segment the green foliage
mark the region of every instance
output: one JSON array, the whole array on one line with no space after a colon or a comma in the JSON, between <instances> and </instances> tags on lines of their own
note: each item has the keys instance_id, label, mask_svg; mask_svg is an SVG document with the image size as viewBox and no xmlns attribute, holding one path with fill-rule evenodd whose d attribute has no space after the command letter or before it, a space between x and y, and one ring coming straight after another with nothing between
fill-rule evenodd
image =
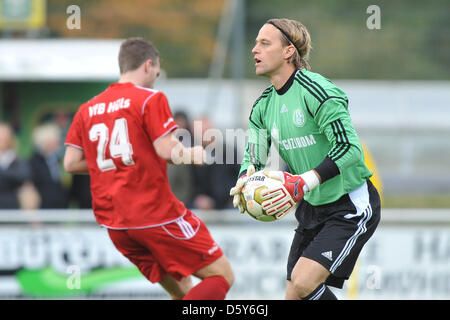
<instances>
[{"instance_id":1,"label":"green foliage","mask_svg":"<svg viewBox=\"0 0 450 320\"><path fill-rule=\"evenodd\" d=\"M362 79L449 79L450 71L450 1L446 0L376 0L301 0L246 0L245 11L246 18L245 33L246 51L244 57L247 78L255 77L251 50L259 29L267 19L284 17L298 20L305 24L311 33L313 48L310 54L310 62L313 70L324 74L331 78ZM102 0L90 1L48 0L48 24L50 35L60 37L101 38L123 38L133 36L141 36L152 40L158 47L164 59L163 66L169 77L207 77L213 54L213 50L223 6L226 1L194 0L187 1L175 0ZM77 4L81 7L82 21L82 30L69 30L65 27L66 9L69 4ZM370 15L365 11L372 4L379 5L381 13L381 30L369 30L365 24ZM234 61L228 55L226 75L230 74Z\"/></svg>"},{"instance_id":2,"label":"green foliage","mask_svg":"<svg viewBox=\"0 0 450 320\"><path fill-rule=\"evenodd\" d=\"M310 54L310 61L313 71L321 72L332 78L363 79L449 79L450 63L450 2L445 0L433 0L425 2L418 0L375 1L367 0L352 0L340 1L334 0L306 1L285 0L280 3L269 0L248 0L248 38L254 39L259 29L267 19L284 17L301 21L309 29L312 39L313 49ZM373 4L379 5L381 13L381 30L369 30L365 23L371 14L366 13L367 7ZM253 73L252 66L248 71L249 75ZM249 41L249 51L254 41Z\"/></svg>"}]
</instances>

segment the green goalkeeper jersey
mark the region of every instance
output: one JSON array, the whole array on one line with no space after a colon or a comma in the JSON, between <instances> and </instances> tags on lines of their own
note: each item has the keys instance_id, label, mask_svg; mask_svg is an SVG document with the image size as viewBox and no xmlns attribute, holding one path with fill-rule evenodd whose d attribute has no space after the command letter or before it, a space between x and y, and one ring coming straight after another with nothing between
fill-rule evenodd
<instances>
[{"instance_id":1,"label":"green goalkeeper jersey","mask_svg":"<svg viewBox=\"0 0 450 320\"><path fill-rule=\"evenodd\" d=\"M250 164L254 164L257 171L265 167L270 146L274 144L281 157L289 167L292 174L301 174L312 169L316 169L322 179L322 184L305 195L305 200L315 206L334 202L347 193L362 185L373 174L365 165L363 152L359 139L352 124L348 109L348 100L346 94L332 82L319 74L303 69L295 72L283 87L277 90L272 86L268 87L257 100L252 109L249 120L249 138L240 171L240 175L244 174Z\"/></svg>"}]
</instances>

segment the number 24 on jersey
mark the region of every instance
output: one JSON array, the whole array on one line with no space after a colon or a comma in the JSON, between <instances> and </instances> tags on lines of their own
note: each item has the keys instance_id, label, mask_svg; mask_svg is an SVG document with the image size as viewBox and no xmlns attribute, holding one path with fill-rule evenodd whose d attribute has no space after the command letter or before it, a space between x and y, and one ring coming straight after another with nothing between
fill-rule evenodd
<instances>
[{"instance_id":1,"label":"number 24 on jersey","mask_svg":"<svg viewBox=\"0 0 450 320\"><path fill-rule=\"evenodd\" d=\"M127 166L131 166L135 164L133 160L133 149L129 139L127 122L125 118L115 119L114 125L110 138L109 133L109 128L103 123L99 123L92 126L89 132L89 137L92 142L98 141L97 150L97 156L96 161L98 166L101 171L107 171L115 169L117 168L112 159L106 159L106 150L108 146L108 142L110 141L109 145L110 157L117 158L121 157L123 164Z\"/></svg>"}]
</instances>

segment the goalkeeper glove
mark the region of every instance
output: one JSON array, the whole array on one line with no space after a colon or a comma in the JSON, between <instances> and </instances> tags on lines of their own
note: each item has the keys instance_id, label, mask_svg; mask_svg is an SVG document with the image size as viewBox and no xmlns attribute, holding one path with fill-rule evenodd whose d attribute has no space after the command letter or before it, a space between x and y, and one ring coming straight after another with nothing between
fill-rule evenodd
<instances>
[{"instance_id":1,"label":"goalkeeper glove","mask_svg":"<svg viewBox=\"0 0 450 320\"><path fill-rule=\"evenodd\" d=\"M239 208L240 213L244 213L245 210L242 201L241 193L242 189L250 176L255 173L255 169L254 165L250 165L247 169L247 173L240 177L237 181L235 187L231 188L230 191L230 196L233 196L233 206Z\"/></svg>"},{"instance_id":2,"label":"goalkeeper glove","mask_svg":"<svg viewBox=\"0 0 450 320\"><path fill-rule=\"evenodd\" d=\"M262 207L268 215L273 215L278 219L282 218L289 211L301 200L302 200L305 194L320 184L319 179L313 170L309 171L301 175L293 175L286 172L265 170L264 173L267 177L278 180L282 182L282 186L270 188L266 189L261 195L263 200Z\"/></svg>"}]
</instances>

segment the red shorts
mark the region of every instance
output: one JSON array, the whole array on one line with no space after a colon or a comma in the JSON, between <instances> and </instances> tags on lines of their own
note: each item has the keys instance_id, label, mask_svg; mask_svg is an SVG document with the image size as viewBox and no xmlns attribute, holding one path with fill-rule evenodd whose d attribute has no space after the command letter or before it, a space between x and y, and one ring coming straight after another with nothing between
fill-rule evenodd
<instances>
[{"instance_id":1,"label":"red shorts","mask_svg":"<svg viewBox=\"0 0 450 320\"><path fill-rule=\"evenodd\" d=\"M141 229L132 229L120 230L108 229L109 236L117 249L134 264L148 280L154 283L160 282L167 273L179 280L192 274L215 261L223 255L222 250L213 239L203 221L196 216L188 209L186 214L175 221L169 224Z\"/></svg>"}]
</instances>

